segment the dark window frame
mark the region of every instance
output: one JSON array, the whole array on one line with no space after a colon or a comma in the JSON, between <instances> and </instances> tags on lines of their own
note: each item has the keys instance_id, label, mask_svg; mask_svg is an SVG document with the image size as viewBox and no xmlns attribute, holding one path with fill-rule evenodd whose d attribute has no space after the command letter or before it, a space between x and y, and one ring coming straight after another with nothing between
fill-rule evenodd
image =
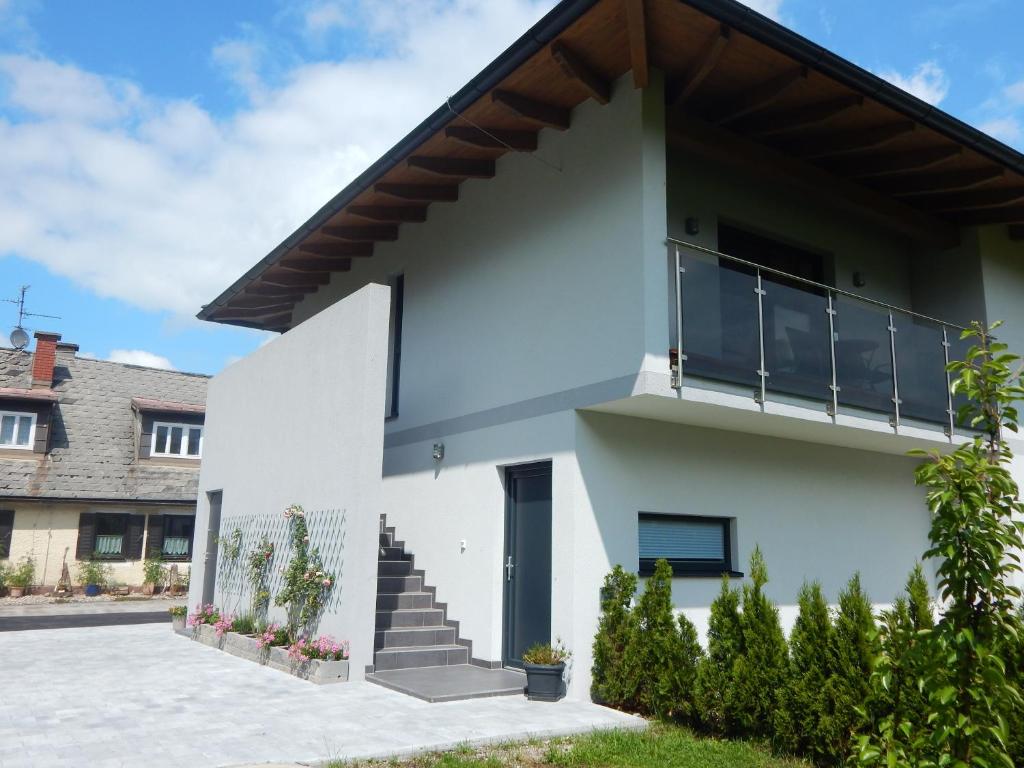
<instances>
[{"instance_id":1,"label":"dark window frame","mask_svg":"<svg viewBox=\"0 0 1024 768\"><path fill-rule=\"evenodd\" d=\"M704 523L715 522L723 527L723 560L702 560L655 558L638 558L638 575L643 577L653 575L657 559L666 559L676 577L720 577L724 574L734 577L742 577L743 573L733 569L732 544L734 519L727 517L661 513L639 512L637 519L637 539L639 543L639 527L643 520L665 520L692 521Z\"/></svg>"},{"instance_id":2,"label":"dark window frame","mask_svg":"<svg viewBox=\"0 0 1024 768\"><path fill-rule=\"evenodd\" d=\"M127 560L126 550L128 545L129 525L129 515L121 512L96 512L94 520L94 537L91 558L96 560L111 561L123 561ZM96 539L103 535L117 535L100 533L101 520L117 520L121 528L121 549L119 553L103 554L96 552Z\"/></svg>"},{"instance_id":3,"label":"dark window frame","mask_svg":"<svg viewBox=\"0 0 1024 768\"><path fill-rule=\"evenodd\" d=\"M393 275L388 281L391 288L393 343L392 353L390 363L390 407L385 415L385 420L389 421L397 418L399 414L399 389L401 361L402 331L404 304L404 273ZM392 332L389 328L389 337Z\"/></svg>"},{"instance_id":4,"label":"dark window frame","mask_svg":"<svg viewBox=\"0 0 1024 768\"><path fill-rule=\"evenodd\" d=\"M183 514L164 514L162 521L162 529L163 535L160 555L163 560L169 562L187 562L191 561L195 534L195 516ZM163 550L163 545L169 537L171 522L183 520L191 523L192 527L191 535L184 537L188 539L188 550L186 555L168 555Z\"/></svg>"},{"instance_id":5,"label":"dark window frame","mask_svg":"<svg viewBox=\"0 0 1024 768\"><path fill-rule=\"evenodd\" d=\"M15 509L0 509L0 559L9 559L12 545L14 527Z\"/></svg>"}]
</instances>

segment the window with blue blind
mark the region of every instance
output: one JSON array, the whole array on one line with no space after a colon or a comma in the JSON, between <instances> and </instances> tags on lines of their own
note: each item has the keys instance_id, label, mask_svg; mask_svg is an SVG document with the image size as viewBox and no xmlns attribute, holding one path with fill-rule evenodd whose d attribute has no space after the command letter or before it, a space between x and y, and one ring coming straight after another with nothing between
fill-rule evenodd
<instances>
[{"instance_id":1,"label":"window with blue blind","mask_svg":"<svg viewBox=\"0 0 1024 768\"><path fill-rule=\"evenodd\" d=\"M727 518L704 517L640 513L638 520L639 575L651 575L658 558L667 560L677 575L704 575L717 576L723 573L732 573L730 531L731 520Z\"/></svg>"}]
</instances>

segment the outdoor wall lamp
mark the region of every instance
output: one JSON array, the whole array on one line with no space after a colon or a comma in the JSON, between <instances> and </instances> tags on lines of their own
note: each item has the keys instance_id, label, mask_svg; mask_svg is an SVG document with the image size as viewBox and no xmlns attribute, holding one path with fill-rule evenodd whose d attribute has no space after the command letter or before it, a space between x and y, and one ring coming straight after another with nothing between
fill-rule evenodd
<instances>
[{"instance_id":1,"label":"outdoor wall lamp","mask_svg":"<svg viewBox=\"0 0 1024 768\"><path fill-rule=\"evenodd\" d=\"M688 217L685 221L684 227L687 235L697 235L700 231L700 223L698 217Z\"/></svg>"},{"instance_id":2,"label":"outdoor wall lamp","mask_svg":"<svg viewBox=\"0 0 1024 768\"><path fill-rule=\"evenodd\" d=\"M854 286L860 288L866 286L866 280L862 272L858 271L855 271L852 276L852 282Z\"/></svg>"},{"instance_id":3,"label":"outdoor wall lamp","mask_svg":"<svg viewBox=\"0 0 1024 768\"><path fill-rule=\"evenodd\" d=\"M435 461L440 461L444 458L445 448L444 443L435 443L433 445L432 456Z\"/></svg>"}]
</instances>

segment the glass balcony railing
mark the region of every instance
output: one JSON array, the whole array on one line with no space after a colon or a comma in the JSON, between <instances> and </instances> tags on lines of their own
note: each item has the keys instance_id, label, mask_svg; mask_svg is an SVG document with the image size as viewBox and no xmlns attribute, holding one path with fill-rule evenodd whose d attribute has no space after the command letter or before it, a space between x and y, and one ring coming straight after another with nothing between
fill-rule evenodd
<instances>
[{"instance_id":1,"label":"glass balcony railing","mask_svg":"<svg viewBox=\"0 0 1024 768\"><path fill-rule=\"evenodd\" d=\"M694 376L752 388L761 403L770 392L822 401L833 416L841 405L888 414L894 427L904 418L940 424L951 434L958 404L950 394L950 380L945 367L949 360L964 358L970 342L960 340L960 327L694 245L670 240L675 250L677 277L677 335L680 340L679 377Z\"/></svg>"}]
</instances>

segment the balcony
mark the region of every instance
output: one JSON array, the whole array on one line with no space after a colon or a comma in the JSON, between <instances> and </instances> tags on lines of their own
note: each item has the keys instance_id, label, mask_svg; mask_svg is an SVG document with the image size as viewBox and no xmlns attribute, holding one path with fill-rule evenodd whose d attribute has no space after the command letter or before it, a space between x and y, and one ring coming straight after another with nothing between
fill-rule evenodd
<instances>
[{"instance_id":1,"label":"balcony","mask_svg":"<svg viewBox=\"0 0 1024 768\"><path fill-rule=\"evenodd\" d=\"M678 389L691 378L717 382L752 393L754 400L762 405L774 399L821 405L829 416L882 414L897 431L903 423L941 429L952 436L958 402L951 396L947 362L964 357L970 342L960 340L961 327L685 242L669 240L675 254L676 330L681 352L673 361L674 386Z\"/></svg>"}]
</instances>

